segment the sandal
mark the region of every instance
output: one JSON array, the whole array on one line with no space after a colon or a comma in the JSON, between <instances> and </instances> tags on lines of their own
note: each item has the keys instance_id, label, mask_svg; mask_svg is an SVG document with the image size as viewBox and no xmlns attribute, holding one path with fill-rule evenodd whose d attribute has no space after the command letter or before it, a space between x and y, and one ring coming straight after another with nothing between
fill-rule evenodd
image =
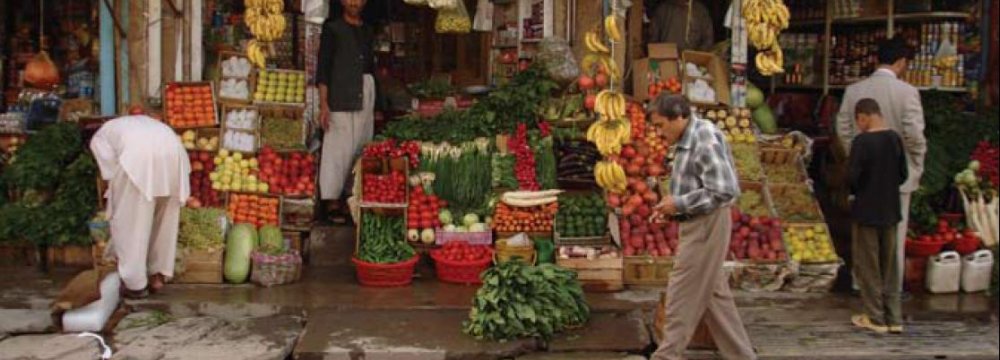
<instances>
[{"instance_id":1,"label":"sandal","mask_svg":"<svg viewBox=\"0 0 1000 360\"><path fill-rule=\"evenodd\" d=\"M887 333L890 328L884 325L875 324L867 315L862 314L860 315L855 315L850 318L854 326L865 329L873 331L876 333L883 334Z\"/></svg>"}]
</instances>

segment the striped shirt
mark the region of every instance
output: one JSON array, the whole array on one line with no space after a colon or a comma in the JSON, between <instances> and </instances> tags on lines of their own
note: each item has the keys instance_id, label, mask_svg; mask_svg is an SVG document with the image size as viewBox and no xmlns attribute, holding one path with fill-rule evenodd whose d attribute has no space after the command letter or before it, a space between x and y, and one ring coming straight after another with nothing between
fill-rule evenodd
<instances>
[{"instance_id":1,"label":"striped shirt","mask_svg":"<svg viewBox=\"0 0 1000 360\"><path fill-rule=\"evenodd\" d=\"M701 215L731 204L740 196L739 185L731 153L722 133L712 124L693 115L680 140L675 145L675 155L670 183L670 192L674 198L678 214Z\"/></svg>"}]
</instances>

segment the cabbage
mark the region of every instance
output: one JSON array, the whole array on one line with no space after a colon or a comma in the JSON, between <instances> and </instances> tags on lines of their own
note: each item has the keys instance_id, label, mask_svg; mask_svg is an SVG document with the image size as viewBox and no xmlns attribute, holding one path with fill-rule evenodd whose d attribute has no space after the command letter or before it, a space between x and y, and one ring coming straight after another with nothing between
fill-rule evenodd
<instances>
[{"instance_id":1,"label":"cabbage","mask_svg":"<svg viewBox=\"0 0 1000 360\"><path fill-rule=\"evenodd\" d=\"M455 232L457 228L456 227L456 226L452 224L448 224L443 227L443 231L446 232Z\"/></svg>"},{"instance_id":2,"label":"cabbage","mask_svg":"<svg viewBox=\"0 0 1000 360\"><path fill-rule=\"evenodd\" d=\"M433 229L427 228L429 229L424 229L420 234L420 240L425 244L430 244L434 243L435 239L435 234Z\"/></svg>"},{"instance_id":3,"label":"cabbage","mask_svg":"<svg viewBox=\"0 0 1000 360\"><path fill-rule=\"evenodd\" d=\"M471 225L470 225L468 229L471 232L483 232L487 231L486 229L486 225L483 223L476 223Z\"/></svg>"},{"instance_id":4,"label":"cabbage","mask_svg":"<svg viewBox=\"0 0 1000 360\"><path fill-rule=\"evenodd\" d=\"M453 218L452 214L449 210L445 209L444 209L440 211L438 219L439 219L441 223L445 225L449 225L453 223Z\"/></svg>"},{"instance_id":5,"label":"cabbage","mask_svg":"<svg viewBox=\"0 0 1000 360\"><path fill-rule=\"evenodd\" d=\"M236 224L227 236L224 264L224 276L226 280L232 283L242 283L247 280L250 270L250 256L257 242L257 233L253 226L249 224Z\"/></svg>"},{"instance_id":6,"label":"cabbage","mask_svg":"<svg viewBox=\"0 0 1000 360\"><path fill-rule=\"evenodd\" d=\"M467 214L463 217L462 224L467 227L479 222L479 216L473 213L468 213L470 214Z\"/></svg>"}]
</instances>

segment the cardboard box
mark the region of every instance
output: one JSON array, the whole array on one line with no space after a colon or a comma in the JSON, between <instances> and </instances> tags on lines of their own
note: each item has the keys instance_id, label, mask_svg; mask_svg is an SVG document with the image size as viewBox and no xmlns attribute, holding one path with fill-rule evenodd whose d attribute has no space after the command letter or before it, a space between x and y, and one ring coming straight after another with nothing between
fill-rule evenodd
<instances>
[{"instance_id":1,"label":"cardboard box","mask_svg":"<svg viewBox=\"0 0 1000 360\"><path fill-rule=\"evenodd\" d=\"M729 76L727 64L714 54L710 53L693 51L684 51L682 54L681 72L685 95L688 95L688 89L690 84L700 79L708 81L715 91L716 101L714 102L695 101L688 96L688 98L693 104L709 106L724 105L729 105L731 101L730 97ZM707 70L707 77L699 78L691 76L686 72L686 66L689 62Z\"/></svg>"},{"instance_id":2,"label":"cardboard box","mask_svg":"<svg viewBox=\"0 0 1000 360\"><path fill-rule=\"evenodd\" d=\"M649 99L648 86L655 79L664 80L674 77L680 78L680 65L678 51L676 45L671 43L652 43L648 45L649 58L636 60L632 63L633 85L633 98L638 101L645 101Z\"/></svg>"}]
</instances>

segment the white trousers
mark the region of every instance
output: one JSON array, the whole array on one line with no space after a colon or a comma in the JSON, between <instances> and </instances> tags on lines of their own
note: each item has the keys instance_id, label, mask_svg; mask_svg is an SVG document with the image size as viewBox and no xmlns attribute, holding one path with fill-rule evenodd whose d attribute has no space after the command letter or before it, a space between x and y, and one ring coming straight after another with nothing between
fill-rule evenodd
<instances>
[{"instance_id":1,"label":"white trousers","mask_svg":"<svg viewBox=\"0 0 1000 360\"><path fill-rule=\"evenodd\" d=\"M373 75L365 74L363 81L363 105L361 110L356 112L331 112L329 118L330 124L324 135L320 169L320 195L323 200L338 200L342 195L347 178L350 174L353 166L354 159L368 142L374 137L374 117L375 85Z\"/></svg>"},{"instance_id":2,"label":"white trousers","mask_svg":"<svg viewBox=\"0 0 1000 360\"><path fill-rule=\"evenodd\" d=\"M118 272L127 288L134 290L146 289L148 275L160 274L168 278L173 277L179 224L179 214L182 203L175 197L157 197L152 200L146 199L123 171L119 171L110 184L111 206L110 222L112 235L111 246L118 265Z\"/></svg>"}]
</instances>

